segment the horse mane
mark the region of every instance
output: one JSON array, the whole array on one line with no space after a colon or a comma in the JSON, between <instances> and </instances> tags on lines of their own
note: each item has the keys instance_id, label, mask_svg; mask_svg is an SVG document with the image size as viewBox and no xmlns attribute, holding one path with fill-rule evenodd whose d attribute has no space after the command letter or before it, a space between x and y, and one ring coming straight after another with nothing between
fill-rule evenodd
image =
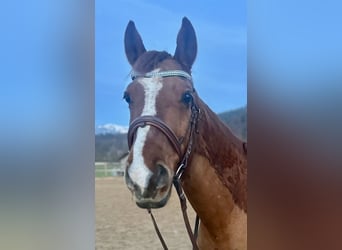
<instances>
[{"instance_id":1,"label":"horse mane","mask_svg":"<svg viewBox=\"0 0 342 250\"><path fill-rule=\"evenodd\" d=\"M201 100L199 100L201 111L201 115L200 120L202 120L199 125L203 131L206 131L205 135L198 137L198 143L195 149L197 152L207 158L216 172L223 185L227 187L230 191L236 204L247 213L247 190L242 187L247 187L247 162L246 157L247 153L246 148L246 143L242 141L234 135L228 126L224 124L214 112ZM216 144L220 144L219 148Z\"/></svg>"}]
</instances>

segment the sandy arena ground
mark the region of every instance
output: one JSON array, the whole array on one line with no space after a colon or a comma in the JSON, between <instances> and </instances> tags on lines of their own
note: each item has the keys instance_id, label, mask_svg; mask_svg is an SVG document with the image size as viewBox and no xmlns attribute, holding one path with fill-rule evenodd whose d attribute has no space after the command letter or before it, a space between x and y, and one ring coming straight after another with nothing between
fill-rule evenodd
<instances>
[{"instance_id":1,"label":"sandy arena ground","mask_svg":"<svg viewBox=\"0 0 342 250\"><path fill-rule=\"evenodd\" d=\"M123 177L108 177L104 178L96 178L95 184L96 200L96 250L126 249L130 250L151 249L163 249L155 232L150 216L146 210L138 208L132 199L132 196L125 184ZM178 198L173 187L171 198L168 203L164 208L152 210L158 224L160 230L169 249L191 249L191 243L186 231ZM193 227L196 215L188 202L188 214Z\"/></svg>"}]
</instances>

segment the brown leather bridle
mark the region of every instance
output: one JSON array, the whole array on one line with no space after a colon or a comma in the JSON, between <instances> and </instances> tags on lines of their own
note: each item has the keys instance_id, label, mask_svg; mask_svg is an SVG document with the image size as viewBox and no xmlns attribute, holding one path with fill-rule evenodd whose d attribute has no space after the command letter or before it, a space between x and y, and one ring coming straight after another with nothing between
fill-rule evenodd
<instances>
[{"instance_id":1,"label":"brown leather bridle","mask_svg":"<svg viewBox=\"0 0 342 250\"><path fill-rule=\"evenodd\" d=\"M182 157L181 148L181 142L174 133L169 127L168 125L158 118L154 116L140 116L132 121L129 128L128 135L128 141L129 149L130 149L134 142L136 132L139 127L144 127L148 125L156 128L162 132L168 139L180 158Z\"/></svg>"},{"instance_id":2,"label":"brown leather bridle","mask_svg":"<svg viewBox=\"0 0 342 250\"><path fill-rule=\"evenodd\" d=\"M133 145L138 128L149 126L153 126L164 134L168 139L173 148L179 156L179 161L177 169L173 178L173 184L179 197L184 221L188 234L193 246L193 249L197 250L198 248L196 241L198 231L199 219L198 215L196 215L196 219L194 233L192 231L186 210L187 208L186 199L180 180L182 175L188 164L188 160L191 154L193 145L193 138L195 133L198 133L197 127L200 111L193 97L191 104L191 116L187 133L189 133L187 146L185 151L182 153L181 147L185 137L178 138L171 128L164 122L156 116L139 116L130 123L128 134L128 146L130 150ZM174 77L172 76L184 77L191 80L191 76L185 72L181 71L163 71L158 73L158 75L132 75L132 79L139 77L153 77L157 76L162 77ZM148 211L151 216L155 229L164 249L168 249L159 230L150 208ZM196 93L194 89L192 93Z\"/></svg>"}]
</instances>

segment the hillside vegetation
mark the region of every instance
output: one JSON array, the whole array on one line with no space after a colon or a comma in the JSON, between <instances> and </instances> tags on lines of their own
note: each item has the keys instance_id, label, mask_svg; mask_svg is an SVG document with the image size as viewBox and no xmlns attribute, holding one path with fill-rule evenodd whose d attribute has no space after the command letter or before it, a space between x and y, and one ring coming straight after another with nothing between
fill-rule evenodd
<instances>
[{"instance_id":1,"label":"hillside vegetation","mask_svg":"<svg viewBox=\"0 0 342 250\"><path fill-rule=\"evenodd\" d=\"M234 134L244 141L247 141L247 107L237 109L233 110L218 114L218 115L223 122L227 124Z\"/></svg>"}]
</instances>

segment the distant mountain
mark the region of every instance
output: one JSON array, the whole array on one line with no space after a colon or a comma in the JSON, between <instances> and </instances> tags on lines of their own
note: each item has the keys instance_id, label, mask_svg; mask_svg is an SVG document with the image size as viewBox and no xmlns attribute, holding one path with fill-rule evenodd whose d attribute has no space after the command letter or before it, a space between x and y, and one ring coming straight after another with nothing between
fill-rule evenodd
<instances>
[{"instance_id":1,"label":"distant mountain","mask_svg":"<svg viewBox=\"0 0 342 250\"><path fill-rule=\"evenodd\" d=\"M95 135L95 161L98 162L109 162L118 161L118 160L122 155L128 151L127 140L127 135L125 134L120 133L112 134L108 133L106 134L99 134Z\"/></svg>"},{"instance_id":2,"label":"distant mountain","mask_svg":"<svg viewBox=\"0 0 342 250\"><path fill-rule=\"evenodd\" d=\"M126 134L128 132L128 128L127 126L123 126L115 124L107 123L109 124L99 125L96 128L96 129L95 133L98 134L118 134L116 133L122 134Z\"/></svg>"},{"instance_id":3,"label":"distant mountain","mask_svg":"<svg viewBox=\"0 0 342 250\"><path fill-rule=\"evenodd\" d=\"M118 161L121 156L128 151L127 140L127 127L120 126L113 124L106 124L97 127L96 131L95 140L95 161ZM225 112L218 114L221 120L229 126L233 133L243 140L247 140L247 107L243 107L235 110Z\"/></svg>"}]
</instances>

